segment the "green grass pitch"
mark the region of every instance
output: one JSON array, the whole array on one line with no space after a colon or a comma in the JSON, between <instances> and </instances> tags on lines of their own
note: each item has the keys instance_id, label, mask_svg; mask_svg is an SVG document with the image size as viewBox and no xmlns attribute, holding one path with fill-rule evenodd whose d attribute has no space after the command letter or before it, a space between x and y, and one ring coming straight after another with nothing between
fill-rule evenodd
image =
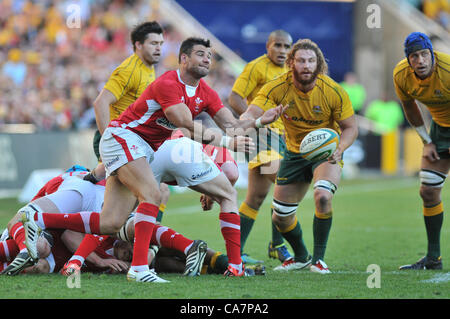
<instances>
[{"instance_id":1,"label":"green grass pitch","mask_svg":"<svg viewBox=\"0 0 450 319\"><path fill-rule=\"evenodd\" d=\"M79 288L69 288L65 277L57 274L39 275L0 276L0 299L12 298L43 299L67 298L82 299L86 298L149 299L161 298L168 299L295 299L299 298L314 299L401 299L427 299L431 298L446 299L450 298L450 235L450 221L445 217L441 235L441 249L444 265L444 271L421 271L399 272L398 266L418 260L426 251L426 238L421 203L418 193L419 183L418 178L389 178L385 177L360 180L343 180L333 202L333 222L325 260L333 274L322 275L304 271L280 273L271 270L280 263L267 257L267 246L270 239L270 212L271 192L264 203L247 243L245 251L254 257L265 261L267 275L247 278L226 278L220 275L206 275L194 278L188 278L173 274L161 274L163 278L170 280L170 284L140 284L127 282L125 275L108 275L82 274ZM192 239L204 239L213 249L225 251L224 243L220 232L217 203L212 212L202 212L199 203L199 195L191 190L181 194L171 194L163 220L164 224ZM312 221L314 209L310 191L298 208L297 215L303 229L305 244L312 251ZM14 198L0 200L0 226L5 227L8 221L21 205ZM369 288L367 284L369 275L367 268L373 264L380 266L380 288ZM450 186L448 182L441 193L446 212L450 211ZM245 198L245 189L239 189L239 203Z\"/></svg>"}]
</instances>

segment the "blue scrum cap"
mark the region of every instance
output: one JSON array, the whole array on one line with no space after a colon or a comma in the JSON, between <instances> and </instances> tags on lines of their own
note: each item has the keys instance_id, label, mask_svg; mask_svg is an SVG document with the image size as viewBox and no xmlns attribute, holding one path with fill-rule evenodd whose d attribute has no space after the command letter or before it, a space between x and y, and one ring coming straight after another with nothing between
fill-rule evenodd
<instances>
[{"instance_id":1,"label":"blue scrum cap","mask_svg":"<svg viewBox=\"0 0 450 319\"><path fill-rule=\"evenodd\" d=\"M432 58L432 62L434 65L434 54L432 44L429 38L426 34L419 32L413 32L405 39L404 46L404 50L407 60L409 56L409 55L414 52L419 50L428 49L430 50ZM409 59L408 62L409 64Z\"/></svg>"},{"instance_id":2,"label":"blue scrum cap","mask_svg":"<svg viewBox=\"0 0 450 319\"><path fill-rule=\"evenodd\" d=\"M75 165L71 167L65 171L65 172L69 173L67 172L83 171L89 171L89 169L88 169L83 166L79 165Z\"/></svg>"}]
</instances>

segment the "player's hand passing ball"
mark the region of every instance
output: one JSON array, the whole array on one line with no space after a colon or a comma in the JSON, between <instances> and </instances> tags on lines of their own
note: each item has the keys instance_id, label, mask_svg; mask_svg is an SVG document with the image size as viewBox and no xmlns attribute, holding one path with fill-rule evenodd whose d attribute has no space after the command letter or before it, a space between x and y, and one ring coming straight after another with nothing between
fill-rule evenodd
<instances>
[{"instance_id":1,"label":"player's hand passing ball","mask_svg":"<svg viewBox=\"0 0 450 319\"><path fill-rule=\"evenodd\" d=\"M235 136L230 140L228 148L236 152L243 152L247 153L256 149L254 144L252 138L251 138L247 136Z\"/></svg>"},{"instance_id":2,"label":"player's hand passing ball","mask_svg":"<svg viewBox=\"0 0 450 319\"><path fill-rule=\"evenodd\" d=\"M261 123L262 125L266 125L271 123L277 120L281 115L287 108L290 105L286 105L286 106L280 104L275 108L270 109L266 111L265 112L261 117Z\"/></svg>"}]
</instances>

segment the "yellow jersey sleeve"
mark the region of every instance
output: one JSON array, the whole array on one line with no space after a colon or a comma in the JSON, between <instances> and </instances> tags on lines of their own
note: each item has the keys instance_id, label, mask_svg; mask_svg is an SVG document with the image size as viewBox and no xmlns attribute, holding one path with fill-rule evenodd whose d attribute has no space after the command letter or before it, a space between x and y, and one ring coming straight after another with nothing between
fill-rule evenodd
<instances>
[{"instance_id":1,"label":"yellow jersey sleeve","mask_svg":"<svg viewBox=\"0 0 450 319\"><path fill-rule=\"evenodd\" d=\"M280 102L275 93L277 90L284 82L280 81L272 81L265 84L258 92L256 96L250 104L257 106L263 110L266 111L279 105Z\"/></svg>"},{"instance_id":2,"label":"yellow jersey sleeve","mask_svg":"<svg viewBox=\"0 0 450 319\"><path fill-rule=\"evenodd\" d=\"M149 68L144 64L136 54L134 54L128 58L118 67L114 71L108 80L104 87L114 95L117 101L110 106L110 119L112 120L116 118L130 105L138 98L149 84L155 80L155 72L153 67Z\"/></svg>"},{"instance_id":3,"label":"yellow jersey sleeve","mask_svg":"<svg viewBox=\"0 0 450 319\"><path fill-rule=\"evenodd\" d=\"M397 64L398 65L394 68L393 75L393 80L395 91L398 97L401 101L407 101L412 100L412 97L409 95L404 87L405 83L404 79L405 79L407 75L409 70L408 69L409 64L407 62L406 58L405 58Z\"/></svg>"},{"instance_id":4,"label":"yellow jersey sleeve","mask_svg":"<svg viewBox=\"0 0 450 319\"><path fill-rule=\"evenodd\" d=\"M339 121L344 120L350 117L354 114L354 111L349 97L347 92L339 85L336 84L334 88L337 94L335 96L335 100L333 104L335 106L333 110L333 119L338 122Z\"/></svg>"},{"instance_id":5,"label":"yellow jersey sleeve","mask_svg":"<svg viewBox=\"0 0 450 319\"><path fill-rule=\"evenodd\" d=\"M273 80L284 73L288 71L287 65L279 66L273 63L265 53L264 55L248 63L241 74L236 80L232 89L232 91L236 93L242 97L247 99L247 103L250 103L256 96L261 87L268 82Z\"/></svg>"},{"instance_id":6,"label":"yellow jersey sleeve","mask_svg":"<svg viewBox=\"0 0 450 319\"><path fill-rule=\"evenodd\" d=\"M243 71L236 80L231 90L236 93L242 97L242 98L247 99L259 84L260 80L259 81L260 73L256 64L252 63L247 64Z\"/></svg>"}]
</instances>

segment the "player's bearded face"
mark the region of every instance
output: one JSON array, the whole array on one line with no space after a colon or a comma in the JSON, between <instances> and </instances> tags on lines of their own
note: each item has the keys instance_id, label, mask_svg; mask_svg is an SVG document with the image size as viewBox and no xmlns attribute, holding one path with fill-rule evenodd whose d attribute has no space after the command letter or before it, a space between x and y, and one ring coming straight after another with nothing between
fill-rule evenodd
<instances>
[{"instance_id":1,"label":"player's bearded face","mask_svg":"<svg viewBox=\"0 0 450 319\"><path fill-rule=\"evenodd\" d=\"M212 57L211 49L206 47L202 45L195 45L190 55L187 60L187 69L193 76L197 78L201 78L208 75Z\"/></svg>"},{"instance_id":2,"label":"player's bearded face","mask_svg":"<svg viewBox=\"0 0 450 319\"><path fill-rule=\"evenodd\" d=\"M412 53L408 56L409 62L414 71L419 78L423 79L427 77L431 74L433 65L432 64L432 58L430 50L426 49L422 49L424 50L419 50Z\"/></svg>"},{"instance_id":3,"label":"player's bearded face","mask_svg":"<svg viewBox=\"0 0 450 319\"><path fill-rule=\"evenodd\" d=\"M296 51L292 65L293 74L296 81L303 85L307 85L313 83L316 79L318 75L317 58L316 53L312 50L303 50L301 49Z\"/></svg>"},{"instance_id":4,"label":"player's bearded face","mask_svg":"<svg viewBox=\"0 0 450 319\"><path fill-rule=\"evenodd\" d=\"M141 51L142 53L142 57L145 61L146 63L150 65L158 63L160 59L161 55L161 49L163 42L163 38L162 34L151 33L149 34L148 34L146 39L142 45Z\"/></svg>"}]
</instances>

